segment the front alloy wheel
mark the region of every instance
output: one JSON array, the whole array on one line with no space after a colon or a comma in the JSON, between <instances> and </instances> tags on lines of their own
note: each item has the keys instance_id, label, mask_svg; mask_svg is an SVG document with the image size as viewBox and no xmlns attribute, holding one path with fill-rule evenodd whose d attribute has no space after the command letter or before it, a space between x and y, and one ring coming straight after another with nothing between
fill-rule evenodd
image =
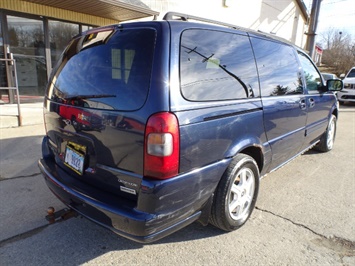
<instances>
[{"instance_id":1,"label":"front alloy wheel","mask_svg":"<svg viewBox=\"0 0 355 266\"><path fill-rule=\"evenodd\" d=\"M327 152L333 149L336 133L337 119L335 115L332 115L329 121L327 129L325 131L321 137L319 142L315 147L316 150L323 152Z\"/></svg>"},{"instance_id":2,"label":"front alloy wheel","mask_svg":"<svg viewBox=\"0 0 355 266\"><path fill-rule=\"evenodd\" d=\"M336 126L336 119L334 119L332 118L328 126L327 135L327 146L328 150L331 150L333 147L334 142L335 138Z\"/></svg>"}]
</instances>

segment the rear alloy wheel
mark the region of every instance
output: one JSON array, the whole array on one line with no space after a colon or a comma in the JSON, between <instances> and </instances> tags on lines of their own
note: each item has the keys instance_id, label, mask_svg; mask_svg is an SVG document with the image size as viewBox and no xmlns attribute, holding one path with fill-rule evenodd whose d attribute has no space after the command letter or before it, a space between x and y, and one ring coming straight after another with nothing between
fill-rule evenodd
<instances>
[{"instance_id":1,"label":"rear alloy wheel","mask_svg":"<svg viewBox=\"0 0 355 266\"><path fill-rule=\"evenodd\" d=\"M336 132L336 124L337 120L335 116L333 115L332 115L329 122L328 126L326 130L323 134L321 138L319 143L315 146L315 149L322 152L327 152L331 150L332 150L334 144Z\"/></svg>"},{"instance_id":2,"label":"rear alloy wheel","mask_svg":"<svg viewBox=\"0 0 355 266\"><path fill-rule=\"evenodd\" d=\"M258 193L259 183L259 172L257 164L253 158L244 154L238 154L227 169L222 178L216 190L213 203L210 222L217 227L225 231L232 231L237 229L243 225L250 216L255 206Z\"/></svg>"}]
</instances>

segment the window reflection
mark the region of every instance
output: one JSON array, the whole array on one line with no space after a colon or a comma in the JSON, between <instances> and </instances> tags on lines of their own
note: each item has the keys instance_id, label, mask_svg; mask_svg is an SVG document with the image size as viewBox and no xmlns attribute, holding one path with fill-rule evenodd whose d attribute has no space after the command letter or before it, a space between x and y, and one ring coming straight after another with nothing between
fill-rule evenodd
<instances>
[{"instance_id":1,"label":"window reflection","mask_svg":"<svg viewBox=\"0 0 355 266\"><path fill-rule=\"evenodd\" d=\"M55 67L54 66L60 57L61 54L72 38L73 37L79 34L79 26L80 25L71 23L65 22L49 20L49 39L50 43L51 55L52 67Z\"/></svg>"},{"instance_id":2,"label":"window reflection","mask_svg":"<svg viewBox=\"0 0 355 266\"><path fill-rule=\"evenodd\" d=\"M143 29L119 31L114 33L109 28L108 30L96 33L91 33L75 39L63 54L57 67L53 81L47 92L48 97L58 102L65 103L87 103L91 108L100 109L134 110L138 109L143 105L148 94L156 33L151 29ZM145 39L144 43L140 40Z\"/></svg>"},{"instance_id":3,"label":"window reflection","mask_svg":"<svg viewBox=\"0 0 355 266\"><path fill-rule=\"evenodd\" d=\"M84 25L82 25L82 32L84 32L89 30L93 28L92 26Z\"/></svg>"},{"instance_id":4,"label":"window reflection","mask_svg":"<svg viewBox=\"0 0 355 266\"><path fill-rule=\"evenodd\" d=\"M207 101L218 100L239 99L259 96L257 78L256 68L250 44L248 37L239 35L222 32L206 30L186 30L182 35L180 54L181 91L185 98L192 101Z\"/></svg>"},{"instance_id":5,"label":"window reflection","mask_svg":"<svg viewBox=\"0 0 355 266\"><path fill-rule=\"evenodd\" d=\"M48 20L49 29L47 35L44 34L44 19L38 16L36 19L33 15L31 18L23 17L19 16L11 15L4 15L7 22L5 25L0 26L0 58L5 58L4 48L8 48L10 53L16 61L16 66L19 90L20 95L28 95L43 96L45 87L47 83L47 66L51 70L69 42L73 37L79 34L80 25L84 32L93 26L82 25L66 22L52 20ZM6 66L5 62L0 62L0 87L15 85L10 78L8 85L7 77L14 77L13 67ZM0 100L2 95L6 94L6 89L0 92ZM23 99L31 101L32 97L24 97ZM51 52L46 55L46 49L46 47ZM1 30L5 30L3 37ZM50 59L45 56L50 54ZM49 43L49 47L45 46Z\"/></svg>"},{"instance_id":6,"label":"window reflection","mask_svg":"<svg viewBox=\"0 0 355 266\"><path fill-rule=\"evenodd\" d=\"M294 94L298 94L303 93L301 77L299 73L299 65L295 53L291 47L281 43L256 38L252 38L252 42L257 62L261 88L261 96L276 96Z\"/></svg>"},{"instance_id":7,"label":"window reflection","mask_svg":"<svg viewBox=\"0 0 355 266\"><path fill-rule=\"evenodd\" d=\"M6 87L7 85L6 71L6 67L5 62L1 61L0 64L0 87ZM4 59L5 58L4 51L4 45L2 31L1 19L0 22L0 59ZM1 99L2 94L6 91L0 90L0 101Z\"/></svg>"},{"instance_id":8,"label":"window reflection","mask_svg":"<svg viewBox=\"0 0 355 266\"><path fill-rule=\"evenodd\" d=\"M304 71L304 75L306 80L307 90L310 91L315 91L319 90L322 86L321 78L320 75L308 57L302 53L299 53L299 55L300 61Z\"/></svg>"},{"instance_id":9,"label":"window reflection","mask_svg":"<svg viewBox=\"0 0 355 266\"><path fill-rule=\"evenodd\" d=\"M25 95L44 95L44 89L47 79L44 37L43 23L41 20L37 20L12 16L7 16L10 51L16 60L17 75L20 94Z\"/></svg>"}]
</instances>

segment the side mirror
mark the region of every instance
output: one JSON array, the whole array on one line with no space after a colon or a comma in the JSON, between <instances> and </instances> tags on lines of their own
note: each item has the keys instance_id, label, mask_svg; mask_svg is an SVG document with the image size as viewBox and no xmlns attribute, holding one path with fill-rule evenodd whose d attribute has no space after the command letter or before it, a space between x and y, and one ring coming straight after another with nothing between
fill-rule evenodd
<instances>
[{"instance_id":1,"label":"side mirror","mask_svg":"<svg viewBox=\"0 0 355 266\"><path fill-rule=\"evenodd\" d=\"M343 89L343 81L338 79L329 79L331 80L327 80L327 84L326 86L328 91L339 91Z\"/></svg>"},{"instance_id":2,"label":"side mirror","mask_svg":"<svg viewBox=\"0 0 355 266\"><path fill-rule=\"evenodd\" d=\"M345 74L344 73L340 75L340 78L343 79L345 78Z\"/></svg>"}]
</instances>

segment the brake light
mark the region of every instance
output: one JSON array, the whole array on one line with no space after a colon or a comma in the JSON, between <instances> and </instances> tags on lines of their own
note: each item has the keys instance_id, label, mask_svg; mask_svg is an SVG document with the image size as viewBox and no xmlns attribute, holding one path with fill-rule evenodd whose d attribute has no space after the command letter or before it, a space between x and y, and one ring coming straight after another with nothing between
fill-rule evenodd
<instances>
[{"instance_id":1,"label":"brake light","mask_svg":"<svg viewBox=\"0 0 355 266\"><path fill-rule=\"evenodd\" d=\"M163 112L152 115L148 120L145 131L144 163L144 176L150 177L158 179L167 179L178 174L179 162L179 128L177 118L173 113Z\"/></svg>"}]
</instances>

